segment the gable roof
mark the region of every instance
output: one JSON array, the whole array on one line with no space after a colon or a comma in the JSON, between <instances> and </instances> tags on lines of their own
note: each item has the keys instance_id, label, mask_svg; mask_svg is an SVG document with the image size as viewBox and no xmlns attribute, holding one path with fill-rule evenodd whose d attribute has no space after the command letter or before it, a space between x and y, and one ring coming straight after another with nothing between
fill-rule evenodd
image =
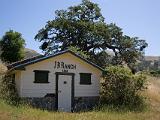
<instances>
[{"instance_id":1,"label":"gable roof","mask_svg":"<svg viewBox=\"0 0 160 120\"><path fill-rule=\"evenodd\" d=\"M25 66L39 62L50 58L58 56L65 53L70 53L75 56L79 58L85 62L86 62L91 65L97 68L102 71L104 70L99 66L91 62L77 54L69 50L64 50L66 51L62 51L55 54L46 56L42 55L37 56L27 59L13 63L7 66L9 71L16 70L25 70Z\"/></svg>"}]
</instances>

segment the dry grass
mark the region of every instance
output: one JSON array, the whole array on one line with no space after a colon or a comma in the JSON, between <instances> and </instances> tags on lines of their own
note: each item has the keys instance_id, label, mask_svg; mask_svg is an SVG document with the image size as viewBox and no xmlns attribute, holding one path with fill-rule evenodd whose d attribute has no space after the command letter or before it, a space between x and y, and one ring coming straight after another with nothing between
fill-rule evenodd
<instances>
[{"instance_id":1,"label":"dry grass","mask_svg":"<svg viewBox=\"0 0 160 120\"><path fill-rule=\"evenodd\" d=\"M5 73L7 71L7 67L3 64L0 62L0 75Z\"/></svg>"},{"instance_id":2,"label":"dry grass","mask_svg":"<svg viewBox=\"0 0 160 120\"><path fill-rule=\"evenodd\" d=\"M150 104L150 108L148 110L141 112L119 112L111 111L106 109L105 111L94 111L90 112L72 113L54 112L43 111L41 110L30 108L27 106L16 107L10 106L6 104L2 101L0 101L0 120L160 120L160 78L158 78L148 77L149 81L149 86L147 92L144 94L149 97L148 98Z\"/></svg>"},{"instance_id":3,"label":"dry grass","mask_svg":"<svg viewBox=\"0 0 160 120\"><path fill-rule=\"evenodd\" d=\"M158 113L151 111L152 112L148 112L150 111L137 113L135 112L123 112L125 113L119 112L113 112L109 111L101 112L103 111L95 112L97 111L89 112L73 113L53 112L49 112L35 109L24 107L16 108L9 106L8 106L4 103L1 102L0 107L1 105L0 116L0 120L159 120L160 118L160 117L158 114Z\"/></svg>"},{"instance_id":4,"label":"dry grass","mask_svg":"<svg viewBox=\"0 0 160 120\"><path fill-rule=\"evenodd\" d=\"M147 92L147 95L149 99L149 103L151 104L152 109L157 110L157 112L160 112L160 78L152 77L148 77L149 84Z\"/></svg>"}]
</instances>

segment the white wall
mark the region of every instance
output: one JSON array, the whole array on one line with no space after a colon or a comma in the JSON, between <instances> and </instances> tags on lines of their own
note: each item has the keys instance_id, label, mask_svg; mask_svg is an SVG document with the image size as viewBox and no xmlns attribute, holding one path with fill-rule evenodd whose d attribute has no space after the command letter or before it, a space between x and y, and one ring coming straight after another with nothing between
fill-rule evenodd
<instances>
[{"instance_id":1,"label":"white wall","mask_svg":"<svg viewBox=\"0 0 160 120\"><path fill-rule=\"evenodd\" d=\"M54 69L54 62L57 61L63 62L69 64L76 64L76 70L68 70L68 72L73 73L75 73L75 97L82 96L97 96L99 95L99 91L100 85L99 86L100 81L101 71L98 69L80 59L69 53L65 53L65 54L60 55L37 63L26 66L26 70L21 72L21 86L21 97L43 97L48 93L55 93L55 72L62 72L62 69ZM50 71L49 76L49 83L34 83L34 70L48 70ZM78 73L92 73L92 78L91 85L80 85L80 74ZM17 85L19 84L18 82Z\"/></svg>"}]
</instances>

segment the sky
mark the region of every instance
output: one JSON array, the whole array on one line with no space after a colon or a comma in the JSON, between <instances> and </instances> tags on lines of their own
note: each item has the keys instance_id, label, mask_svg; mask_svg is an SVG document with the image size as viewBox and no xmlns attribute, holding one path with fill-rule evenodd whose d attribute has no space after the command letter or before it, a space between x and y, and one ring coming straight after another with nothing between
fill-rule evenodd
<instances>
[{"instance_id":1,"label":"sky","mask_svg":"<svg viewBox=\"0 0 160 120\"><path fill-rule=\"evenodd\" d=\"M115 23L123 29L124 34L128 35L132 37L138 37L145 40L149 45L145 52L146 55L160 56L160 42L159 38L160 34L160 0L90 0L98 4L101 9L102 14L105 18L106 23ZM81 3L81 0L0 0L0 39L5 33L5 32L11 29L21 33L26 42L26 47L37 51L38 52L42 52L39 48L40 44L39 42L34 40L35 36L41 28L45 26L47 21L54 19L55 15L55 10L67 9L68 7L76 5Z\"/></svg>"}]
</instances>

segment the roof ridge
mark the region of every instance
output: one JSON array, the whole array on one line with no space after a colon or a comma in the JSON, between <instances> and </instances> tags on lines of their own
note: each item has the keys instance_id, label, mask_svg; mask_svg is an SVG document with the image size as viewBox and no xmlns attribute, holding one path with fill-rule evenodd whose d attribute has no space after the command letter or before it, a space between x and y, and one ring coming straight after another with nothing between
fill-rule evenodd
<instances>
[{"instance_id":1,"label":"roof ridge","mask_svg":"<svg viewBox=\"0 0 160 120\"><path fill-rule=\"evenodd\" d=\"M27 65L35 63L49 58L54 57L58 55L65 54L63 53L69 52L74 55L78 57L88 63L95 67L96 67L101 70L103 70L101 67L90 61L82 57L78 54L70 50L66 49L67 50L57 52L57 53L49 55L45 55L47 56L43 55L38 56L28 59L18 62L15 63L7 66L8 68L8 69L12 70L23 67Z\"/></svg>"},{"instance_id":2,"label":"roof ridge","mask_svg":"<svg viewBox=\"0 0 160 120\"><path fill-rule=\"evenodd\" d=\"M12 63L6 66L9 68L11 68L17 65L18 64L23 64L24 61L24 63L29 61L32 60L37 59L45 56L43 55L38 55L31 57L17 61Z\"/></svg>"},{"instance_id":3,"label":"roof ridge","mask_svg":"<svg viewBox=\"0 0 160 120\"><path fill-rule=\"evenodd\" d=\"M62 52L63 53L64 52L71 51L72 53L72 51L67 49L67 50L56 52L58 53L54 53L49 55L38 55L28 58L18 61L12 63L8 65L7 66L8 70L9 69L19 64L23 64L31 61L34 60L45 57L53 56Z\"/></svg>"}]
</instances>

